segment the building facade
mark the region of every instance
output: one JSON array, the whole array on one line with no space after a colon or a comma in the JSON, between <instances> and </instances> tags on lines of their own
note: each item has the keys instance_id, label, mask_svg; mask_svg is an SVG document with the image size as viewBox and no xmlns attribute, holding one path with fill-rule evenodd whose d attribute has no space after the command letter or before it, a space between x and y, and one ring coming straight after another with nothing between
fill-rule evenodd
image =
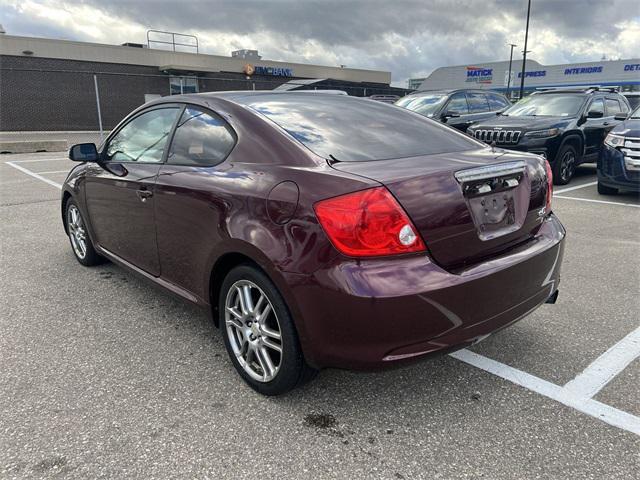
<instances>
[{"instance_id":1,"label":"building facade","mask_svg":"<svg viewBox=\"0 0 640 480\"><path fill-rule=\"evenodd\" d=\"M61 40L12 36L3 34L0 38L0 131L98 130L98 104L103 127L110 130L129 112L152 98L174 94L229 90L270 90L295 79L322 79L323 83L315 82L309 88L343 88L352 95L365 96L390 93L402 95L407 90L390 87L391 72L272 61L263 59L254 51L241 51L230 57L160 50L136 44L118 46Z\"/></svg>"},{"instance_id":2,"label":"building facade","mask_svg":"<svg viewBox=\"0 0 640 480\"><path fill-rule=\"evenodd\" d=\"M640 91L640 57L635 59L554 65L543 65L533 60L527 60L525 72L525 94L540 88L567 87L592 85L619 87L623 91ZM512 97L518 94L521 82L522 60L512 62L511 72L509 72L509 61L504 61L474 64L438 68L422 81L417 89L422 91L458 88L483 88L505 92L509 89Z\"/></svg>"}]
</instances>

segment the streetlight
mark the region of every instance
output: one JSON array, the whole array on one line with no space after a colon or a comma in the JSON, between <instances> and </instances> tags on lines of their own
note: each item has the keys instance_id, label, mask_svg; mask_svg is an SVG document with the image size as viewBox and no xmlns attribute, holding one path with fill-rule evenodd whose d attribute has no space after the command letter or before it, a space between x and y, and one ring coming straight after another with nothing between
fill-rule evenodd
<instances>
[{"instance_id":1,"label":"streetlight","mask_svg":"<svg viewBox=\"0 0 640 480\"><path fill-rule=\"evenodd\" d=\"M512 71L512 67L513 49L518 45L514 44L509 44L511 48L510 49L510 56L508 74L507 92L506 93L507 98L510 98L510 87Z\"/></svg>"},{"instance_id":2,"label":"streetlight","mask_svg":"<svg viewBox=\"0 0 640 480\"><path fill-rule=\"evenodd\" d=\"M527 48L529 25L531 4L531 0L528 0L527 16L526 21L525 38L523 54L520 89L519 98L522 99L524 94L525 71L526 67L526 60Z\"/></svg>"}]
</instances>

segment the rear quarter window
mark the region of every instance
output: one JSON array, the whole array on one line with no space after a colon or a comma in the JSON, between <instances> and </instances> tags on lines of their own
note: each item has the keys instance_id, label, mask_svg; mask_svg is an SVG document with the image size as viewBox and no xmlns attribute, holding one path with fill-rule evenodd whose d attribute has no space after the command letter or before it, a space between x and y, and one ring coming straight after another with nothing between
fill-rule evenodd
<instances>
[{"instance_id":1,"label":"rear quarter window","mask_svg":"<svg viewBox=\"0 0 640 480\"><path fill-rule=\"evenodd\" d=\"M332 158L339 161L369 161L461 151L482 147L483 144L427 118L397 106L352 97L308 94L281 94L246 97L246 105L274 122L314 153L328 159Z\"/></svg>"}]
</instances>

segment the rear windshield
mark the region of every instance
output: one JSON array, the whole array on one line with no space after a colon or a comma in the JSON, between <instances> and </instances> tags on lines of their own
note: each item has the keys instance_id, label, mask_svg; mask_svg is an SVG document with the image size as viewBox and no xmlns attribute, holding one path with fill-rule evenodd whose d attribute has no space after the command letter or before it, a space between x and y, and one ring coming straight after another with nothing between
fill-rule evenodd
<instances>
[{"instance_id":1,"label":"rear windshield","mask_svg":"<svg viewBox=\"0 0 640 480\"><path fill-rule=\"evenodd\" d=\"M399 107L370 100L336 95L310 94L284 94L280 95L261 95L244 97L245 103L277 124L314 153L325 158L340 161L357 161L378 160L461 151L477 148L483 145L464 135Z\"/></svg>"}]
</instances>

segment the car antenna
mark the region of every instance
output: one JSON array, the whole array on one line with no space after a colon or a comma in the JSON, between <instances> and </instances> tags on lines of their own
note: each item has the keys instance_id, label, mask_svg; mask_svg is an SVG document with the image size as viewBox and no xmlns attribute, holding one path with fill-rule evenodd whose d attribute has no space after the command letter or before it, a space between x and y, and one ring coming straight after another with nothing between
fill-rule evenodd
<instances>
[{"instance_id":1,"label":"car antenna","mask_svg":"<svg viewBox=\"0 0 640 480\"><path fill-rule=\"evenodd\" d=\"M333 165L334 163L338 163L339 161L333 154L329 154L329 159L327 159L329 164L329 165Z\"/></svg>"}]
</instances>

